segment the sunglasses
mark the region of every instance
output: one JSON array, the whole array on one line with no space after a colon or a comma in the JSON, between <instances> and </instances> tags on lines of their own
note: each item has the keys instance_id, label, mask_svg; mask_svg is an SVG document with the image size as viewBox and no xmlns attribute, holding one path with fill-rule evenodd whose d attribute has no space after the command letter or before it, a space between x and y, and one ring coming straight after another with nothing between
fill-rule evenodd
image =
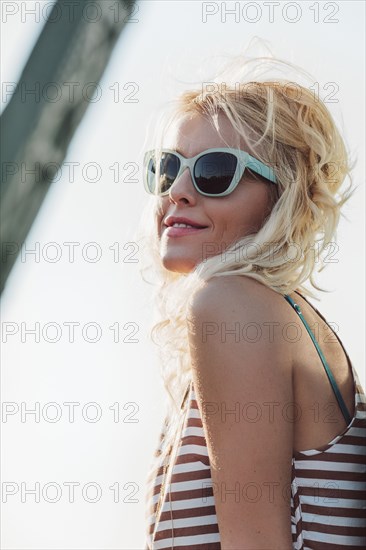
<instances>
[{"instance_id":1,"label":"sunglasses","mask_svg":"<svg viewBox=\"0 0 366 550\"><path fill-rule=\"evenodd\" d=\"M158 155L156 150L150 150L145 153L143 167L143 181L145 189L149 194L162 196L167 195L175 180L182 174L185 169L189 168L194 187L201 195L212 197L226 196L234 190L243 176L246 167L273 183L277 183L275 175L271 168L242 150L230 148L210 148L191 158L184 157L176 151L168 149L160 149Z\"/></svg>"}]
</instances>

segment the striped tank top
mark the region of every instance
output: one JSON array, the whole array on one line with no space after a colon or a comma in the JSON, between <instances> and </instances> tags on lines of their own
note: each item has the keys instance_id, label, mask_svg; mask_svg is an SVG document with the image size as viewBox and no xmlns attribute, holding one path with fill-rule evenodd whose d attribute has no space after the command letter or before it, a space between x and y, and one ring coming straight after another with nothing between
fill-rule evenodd
<instances>
[{"instance_id":1,"label":"striped tank top","mask_svg":"<svg viewBox=\"0 0 366 550\"><path fill-rule=\"evenodd\" d=\"M351 418L329 367L299 307L288 295L284 298L294 307L312 339L320 357L336 397L347 423L346 429L327 444L317 449L294 452L291 465L291 529L293 550L349 550L366 548L366 396L357 374L340 339L336 336L346 354L353 375L355 414ZM193 380L191 380L183 401L188 398L187 406L178 435L179 446L175 449L173 462L169 466L170 475L166 480L160 509L157 513L164 471L169 462L169 456L161 459L167 422L166 417L146 480L145 504L147 528L145 550L154 550L178 548L182 550L222 550L213 491L209 459L200 411L197 403ZM325 322L319 311L304 298Z\"/></svg>"}]
</instances>

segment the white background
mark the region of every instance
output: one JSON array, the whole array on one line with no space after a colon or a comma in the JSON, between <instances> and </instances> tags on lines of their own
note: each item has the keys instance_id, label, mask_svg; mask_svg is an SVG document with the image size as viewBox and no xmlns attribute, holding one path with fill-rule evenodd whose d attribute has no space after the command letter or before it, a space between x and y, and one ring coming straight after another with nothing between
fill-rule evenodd
<instances>
[{"instance_id":1,"label":"white background","mask_svg":"<svg viewBox=\"0 0 366 550\"><path fill-rule=\"evenodd\" d=\"M140 167L146 128L152 112L185 88L198 87L211 56L241 53L254 35L266 40L275 55L299 65L314 75L324 98L327 83L337 83L337 103L327 103L353 155L359 157L353 180L360 188L344 209L349 221L341 219L338 232L338 263L331 264L315 280L331 292L318 294L322 301L314 303L338 332L365 387L364 352L364 120L364 50L365 2L328 2L297 2L302 17L294 23L296 3L282 2L276 8L274 22L270 22L268 5L252 2L263 14L254 24L255 10L241 1L239 21L231 14L225 21L219 3L210 3L218 12L202 22L203 3L196 1L146 1L139 2L134 22L129 23L122 34L101 82L101 100L91 104L71 143L65 162L80 162L74 182L70 182L66 169L52 185L26 241L26 249L43 248L52 241L60 244L63 255L55 264L41 256L38 263L31 254L17 260L2 298L1 322L14 322L19 331L2 344L2 400L20 408L22 401L28 409L54 402L60 405L63 417L56 423L48 422L46 408L38 423L30 414L23 423L19 412L2 421L2 482L14 482L19 490L2 505L2 546L8 549L144 549L144 481L164 413L165 395L160 377L155 347L147 337L151 319L150 287L139 278L139 263L127 263L127 255L133 248L122 249L131 239L147 199L138 170L137 183L113 182L112 163L136 162ZM1 72L2 82L16 82L45 20L26 13L26 8L42 8L42 2L3 2ZM60 341L54 344L28 336L22 343L19 325L29 328L55 321L63 329ZM23 481L28 489L51 482L59 484L63 494L58 502L50 503L41 495L39 504L31 494L22 503L20 487ZM84 342L80 329L88 322L98 322L103 334L98 343ZM90 481L98 484L103 492L97 504L84 501L80 489ZM99 242L103 256L96 264L85 260L80 250L89 242ZM98 402L103 417L96 423L85 421L80 410L89 402ZM81 170L88 162L99 162L103 177L93 183L83 179ZM138 103L124 103L124 83L136 82ZM80 322L73 344L68 341L66 321ZM122 341L133 329L123 326L128 322L137 324L136 343ZM17 3L19 10L4 23L4 5ZM77 482L75 502L70 503L65 482ZM74 263L70 262L65 242L78 242ZM78 402L73 423L68 421L66 402ZM115 103L109 87L119 81L122 99ZM115 263L109 247L118 241L122 259ZM119 402L121 420L115 424L110 407ZM115 343L110 327L117 322L120 327L120 341ZM136 423L126 421L133 407L122 409L129 402L134 402ZM119 483L119 501L114 503L110 487ZM123 501L137 486L136 503ZM335 8L334 22L324 22ZM319 22L314 21L314 10L319 8ZM92 418L96 411L91 408L86 413ZM226 1L226 8L233 8L235 3ZM55 409L48 409L48 417L55 415ZM49 499L56 495L50 488ZM87 496L95 497L91 488Z\"/></svg>"}]
</instances>

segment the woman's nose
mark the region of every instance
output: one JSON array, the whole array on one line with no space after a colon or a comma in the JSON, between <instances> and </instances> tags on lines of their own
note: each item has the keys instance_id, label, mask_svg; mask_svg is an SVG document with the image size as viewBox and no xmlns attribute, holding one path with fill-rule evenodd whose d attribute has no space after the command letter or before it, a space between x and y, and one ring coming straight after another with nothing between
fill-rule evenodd
<instances>
[{"instance_id":1,"label":"woman's nose","mask_svg":"<svg viewBox=\"0 0 366 550\"><path fill-rule=\"evenodd\" d=\"M169 190L169 195L173 200L177 200L183 196L192 200L196 196L197 192L193 184L191 173L187 165L179 176L173 183Z\"/></svg>"}]
</instances>

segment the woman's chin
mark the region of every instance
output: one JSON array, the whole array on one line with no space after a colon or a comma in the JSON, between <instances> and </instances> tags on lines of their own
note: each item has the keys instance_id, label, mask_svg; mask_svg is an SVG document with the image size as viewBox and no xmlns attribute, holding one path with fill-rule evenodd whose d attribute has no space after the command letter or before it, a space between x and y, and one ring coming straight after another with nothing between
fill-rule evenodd
<instances>
[{"instance_id":1,"label":"woman's chin","mask_svg":"<svg viewBox=\"0 0 366 550\"><path fill-rule=\"evenodd\" d=\"M170 271L178 273L187 274L191 272L195 267L196 263L193 259L178 257L162 256L162 263L164 268Z\"/></svg>"}]
</instances>

